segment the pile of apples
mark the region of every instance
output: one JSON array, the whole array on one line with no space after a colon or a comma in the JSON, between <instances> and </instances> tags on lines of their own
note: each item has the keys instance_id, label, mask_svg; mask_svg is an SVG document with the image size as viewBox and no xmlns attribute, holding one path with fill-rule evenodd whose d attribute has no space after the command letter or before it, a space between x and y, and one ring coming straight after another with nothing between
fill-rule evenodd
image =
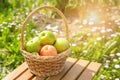
<instances>
[{"instance_id":1,"label":"pile of apples","mask_svg":"<svg viewBox=\"0 0 120 80\"><path fill-rule=\"evenodd\" d=\"M28 41L25 46L26 50L27 51L32 53L35 52L39 53L40 56L54 56L66 50L67 48L68 50L69 44L69 43L67 39L66 38L56 37L56 36L53 32L46 30L43 31L36 37Z\"/></svg>"}]
</instances>

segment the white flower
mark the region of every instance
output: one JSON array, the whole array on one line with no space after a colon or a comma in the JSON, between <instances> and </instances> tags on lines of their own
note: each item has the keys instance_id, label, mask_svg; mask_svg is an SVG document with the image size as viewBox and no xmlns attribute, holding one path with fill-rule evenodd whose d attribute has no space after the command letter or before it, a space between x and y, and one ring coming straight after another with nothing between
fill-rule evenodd
<instances>
[{"instance_id":1,"label":"white flower","mask_svg":"<svg viewBox=\"0 0 120 80\"><path fill-rule=\"evenodd\" d=\"M117 27L120 28L120 26Z\"/></svg>"},{"instance_id":2,"label":"white flower","mask_svg":"<svg viewBox=\"0 0 120 80\"><path fill-rule=\"evenodd\" d=\"M71 53L75 53L73 50Z\"/></svg>"},{"instance_id":3,"label":"white flower","mask_svg":"<svg viewBox=\"0 0 120 80\"><path fill-rule=\"evenodd\" d=\"M79 22L79 20L77 18L75 21L74 19L74 24L80 23Z\"/></svg>"},{"instance_id":4,"label":"white flower","mask_svg":"<svg viewBox=\"0 0 120 80\"><path fill-rule=\"evenodd\" d=\"M89 22L87 20L83 20L83 24L87 24Z\"/></svg>"},{"instance_id":5,"label":"white flower","mask_svg":"<svg viewBox=\"0 0 120 80\"><path fill-rule=\"evenodd\" d=\"M97 30L98 29L94 28L90 31L94 32L97 31Z\"/></svg>"},{"instance_id":6,"label":"white flower","mask_svg":"<svg viewBox=\"0 0 120 80\"><path fill-rule=\"evenodd\" d=\"M83 53L87 53L88 51L87 50L83 50Z\"/></svg>"},{"instance_id":7,"label":"white flower","mask_svg":"<svg viewBox=\"0 0 120 80\"><path fill-rule=\"evenodd\" d=\"M120 80L119 78L115 78L115 80Z\"/></svg>"},{"instance_id":8,"label":"white flower","mask_svg":"<svg viewBox=\"0 0 120 80\"><path fill-rule=\"evenodd\" d=\"M27 34L25 32L24 36L25 38Z\"/></svg>"},{"instance_id":9,"label":"white flower","mask_svg":"<svg viewBox=\"0 0 120 80\"><path fill-rule=\"evenodd\" d=\"M109 68L109 64L105 64L104 68L105 66L105 68Z\"/></svg>"},{"instance_id":10,"label":"white flower","mask_svg":"<svg viewBox=\"0 0 120 80\"><path fill-rule=\"evenodd\" d=\"M37 17L33 16L31 17L34 19Z\"/></svg>"},{"instance_id":11,"label":"white flower","mask_svg":"<svg viewBox=\"0 0 120 80\"><path fill-rule=\"evenodd\" d=\"M103 33L107 32L103 29L99 32Z\"/></svg>"},{"instance_id":12,"label":"white flower","mask_svg":"<svg viewBox=\"0 0 120 80\"><path fill-rule=\"evenodd\" d=\"M65 34L61 31L58 33L63 34Z\"/></svg>"},{"instance_id":13,"label":"white flower","mask_svg":"<svg viewBox=\"0 0 120 80\"><path fill-rule=\"evenodd\" d=\"M109 77L109 79L112 79L112 77Z\"/></svg>"},{"instance_id":14,"label":"white flower","mask_svg":"<svg viewBox=\"0 0 120 80\"><path fill-rule=\"evenodd\" d=\"M114 67L117 69L120 68L120 65L116 64Z\"/></svg>"},{"instance_id":15,"label":"white flower","mask_svg":"<svg viewBox=\"0 0 120 80\"><path fill-rule=\"evenodd\" d=\"M117 22L119 23L115 23L118 25L120 25L120 22Z\"/></svg>"},{"instance_id":16,"label":"white flower","mask_svg":"<svg viewBox=\"0 0 120 80\"><path fill-rule=\"evenodd\" d=\"M83 27L81 24L80 26L78 26L79 29Z\"/></svg>"},{"instance_id":17,"label":"white flower","mask_svg":"<svg viewBox=\"0 0 120 80\"><path fill-rule=\"evenodd\" d=\"M110 54L110 57L114 57L116 55L114 54Z\"/></svg>"},{"instance_id":18,"label":"white flower","mask_svg":"<svg viewBox=\"0 0 120 80\"><path fill-rule=\"evenodd\" d=\"M65 37L65 35L61 30L59 33L61 37ZM55 30L55 32L58 32L58 30Z\"/></svg>"},{"instance_id":19,"label":"white flower","mask_svg":"<svg viewBox=\"0 0 120 80\"><path fill-rule=\"evenodd\" d=\"M103 34L102 38L104 39L105 37Z\"/></svg>"},{"instance_id":20,"label":"white flower","mask_svg":"<svg viewBox=\"0 0 120 80\"><path fill-rule=\"evenodd\" d=\"M13 46L13 44L10 44L10 46Z\"/></svg>"},{"instance_id":21,"label":"white flower","mask_svg":"<svg viewBox=\"0 0 120 80\"><path fill-rule=\"evenodd\" d=\"M110 60L106 60L106 63L110 63Z\"/></svg>"},{"instance_id":22,"label":"white flower","mask_svg":"<svg viewBox=\"0 0 120 80\"><path fill-rule=\"evenodd\" d=\"M90 30L93 32L94 32L97 30L95 29Z\"/></svg>"},{"instance_id":23,"label":"white flower","mask_svg":"<svg viewBox=\"0 0 120 80\"><path fill-rule=\"evenodd\" d=\"M76 35L76 33L74 33L73 32L72 37L75 37Z\"/></svg>"},{"instance_id":24,"label":"white flower","mask_svg":"<svg viewBox=\"0 0 120 80\"><path fill-rule=\"evenodd\" d=\"M117 23L120 21L118 20L113 21L116 23Z\"/></svg>"},{"instance_id":25,"label":"white flower","mask_svg":"<svg viewBox=\"0 0 120 80\"><path fill-rule=\"evenodd\" d=\"M116 32L116 35L120 35L120 32Z\"/></svg>"},{"instance_id":26,"label":"white flower","mask_svg":"<svg viewBox=\"0 0 120 80\"><path fill-rule=\"evenodd\" d=\"M92 25L95 23L91 21L87 24Z\"/></svg>"},{"instance_id":27,"label":"white flower","mask_svg":"<svg viewBox=\"0 0 120 80\"><path fill-rule=\"evenodd\" d=\"M21 24L18 24L19 27L21 27Z\"/></svg>"},{"instance_id":28,"label":"white flower","mask_svg":"<svg viewBox=\"0 0 120 80\"><path fill-rule=\"evenodd\" d=\"M35 34L38 34L40 32L36 31L35 30Z\"/></svg>"},{"instance_id":29,"label":"white flower","mask_svg":"<svg viewBox=\"0 0 120 80\"><path fill-rule=\"evenodd\" d=\"M116 37L118 35L114 34L111 34L111 37Z\"/></svg>"},{"instance_id":30,"label":"white flower","mask_svg":"<svg viewBox=\"0 0 120 80\"><path fill-rule=\"evenodd\" d=\"M46 28L47 29L52 29L51 25L47 25Z\"/></svg>"},{"instance_id":31,"label":"white flower","mask_svg":"<svg viewBox=\"0 0 120 80\"><path fill-rule=\"evenodd\" d=\"M17 25L15 24L17 23L13 22L9 25Z\"/></svg>"},{"instance_id":32,"label":"white flower","mask_svg":"<svg viewBox=\"0 0 120 80\"><path fill-rule=\"evenodd\" d=\"M54 26L53 29L58 29L58 26Z\"/></svg>"},{"instance_id":33,"label":"white flower","mask_svg":"<svg viewBox=\"0 0 120 80\"><path fill-rule=\"evenodd\" d=\"M99 41L103 39L101 37L97 37L98 42Z\"/></svg>"},{"instance_id":34,"label":"white flower","mask_svg":"<svg viewBox=\"0 0 120 80\"><path fill-rule=\"evenodd\" d=\"M57 29L52 29L52 31L56 32L60 31ZM66 35L64 34L60 34L64 36Z\"/></svg>"},{"instance_id":35,"label":"white flower","mask_svg":"<svg viewBox=\"0 0 120 80\"><path fill-rule=\"evenodd\" d=\"M87 36L91 36L91 33L87 33Z\"/></svg>"},{"instance_id":36,"label":"white flower","mask_svg":"<svg viewBox=\"0 0 120 80\"><path fill-rule=\"evenodd\" d=\"M34 32L37 30L33 29L30 31Z\"/></svg>"},{"instance_id":37,"label":"white flower","mask_svg":"<svg viewBox=\"0 0 120 80\"><path fill-rule=\"evenodd\" d=\"M95 41L94 44L95 45L98 43Z\"/></svg>"},{"instance_id":38,"label":"white flower","mask_svg":"<svg viewBox=\"0 0 120 80\"><path fill-rule=\"evenodd\" d=\"M113 59L113 62L117 62L117 59Z\"/></svg>"},{"instance_id":39,"label":"white flower","mask_svg":"<svg viewBox=\"0 0 120 80\"><path fill-rule=\"evenodd\" d=\"M77 46L77 44L73 43L72 42L72 46Z\"/></svg>"},{"instance_id":40,"label":"white flower","mask_svg":"<svg viewBox=\"0 0 120 80\"><path fill-rule=\"evenodd\" d=\"M84 41L83 45L87 45L89 43L85 42Z\"/></svg>"},{"instance_id":41,"label":"white flower","mask_svg":"<svg viewBox=\"0 0 120 80\"><path fill-rule=\"evenodd\" d=\"M108 32L112 32L114 30L110 29L105 30Z\"/></svg>"},{"instance_id":42,"label":"white flower","mask_svg":"<svg viewBox=\"0 0 120 80\"><path fill-rule=\"evenodd\" d=\"M101 74L100 77L102 79L106 78L105 77L105 76Z\"/></svg>"},{"instance_id":43,"label":"white flower","mask_svg":"<svg viewBox=\"0 0 120 80\"><path fill-rule=\"evenodd\" d=\"M28 15L28 12L24 13L27 15Z\"/></svg>"},{"instance_id":44,"label":"white flower","mask_svg":"<svg viewBox=\"0 0 120 80\"><path fill-rule=\"evenodd\" d=\"M120 57L120 53L116 53L116 55Z\"/></svg>"}]
</instances>

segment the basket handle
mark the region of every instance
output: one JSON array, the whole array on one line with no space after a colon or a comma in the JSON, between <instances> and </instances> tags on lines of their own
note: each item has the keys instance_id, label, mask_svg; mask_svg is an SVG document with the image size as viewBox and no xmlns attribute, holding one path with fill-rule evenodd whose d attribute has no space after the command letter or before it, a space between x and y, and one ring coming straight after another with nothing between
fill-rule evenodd
<instances>
[{"instance_id":1,"label":"basket handle","mask_svg":"<svg viewBox=\"0 0 120 80\"><path fill-rule=\"evenodd\" d=\"M63 20L65 28L66 28L66 36L67 40L69 36L68 33L68 26L67 21L63 13L58 9L54 7L50 6L41 6L43 7L39 7L37 8L29 14L23 23L21 34L21 43L22 49L25 49L24 37L24 33L26 25L29 20L33 15L34 14L38 11L45 8L48 9L50 9L56 11L56 13L60 15Z\"/></svg>"}]
</instances>

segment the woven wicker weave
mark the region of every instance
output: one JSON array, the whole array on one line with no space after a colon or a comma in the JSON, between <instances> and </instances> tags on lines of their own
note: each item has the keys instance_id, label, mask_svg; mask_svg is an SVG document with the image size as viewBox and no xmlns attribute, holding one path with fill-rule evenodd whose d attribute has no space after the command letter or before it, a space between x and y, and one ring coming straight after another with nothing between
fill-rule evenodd
<instances>
[{"instance_id":1,"label":"woven wicker weave","mask_svg":"<svg viewBox=\"0 0 120 80\"><path fill-rule=\"evenodd\" d=\"M57 12L62 18L65 25L66 31L66 37L68 40L68 27L67 22L65 17L62 13L61 11L54 7L48 6L42 6L44 7L40 7L31 12L27 17L24 22L22 27L21 38L21 44L22 42L21 47L21 51L23 56L24 56L29 68L32 73L40 77L45 77L55 75L62 71L63 67L64 69L64 64L68 55L70 52L70 48L69 48L65 51L61 53L60 53L56 56L51 56L47 57L49 56L44 56L34 55L30 53L25 50L24 35L25 28L28 21L33 15L34 14L38 11L42 9L51 9Z\"/></svg>"}]
</instances>

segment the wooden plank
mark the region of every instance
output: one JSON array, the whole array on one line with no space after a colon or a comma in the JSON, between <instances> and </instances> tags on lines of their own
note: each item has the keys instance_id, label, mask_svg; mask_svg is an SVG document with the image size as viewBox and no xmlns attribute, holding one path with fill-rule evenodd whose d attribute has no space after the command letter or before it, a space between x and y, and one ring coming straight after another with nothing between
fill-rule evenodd
<instances>
[{"instance_id":1,"label":"wooden plank","mask_svg":"<svg viewBox=\"0 0 120 80\"><path fill-rule=\"evenodd\" d=\"M69 71L62 79L63 80L75 80L79 75L85 68L89 63L89 61L83 60L78 60L76 63Z\"/></svg>"},{"instance_id":2,"label":"wooden plank","mask_svg":"<svg viewBox=\"0 0 120 80\"><path fill-rule=\"evenodd\" d=\"M36 80L36 76L34 76L32 80Z\"/></svg>"},{"instance_id":3,"label":"wooden plank","mask_svg":"<svg viewBox=\"0 0 120 80\"><path fill-rule=\"evenodd\" d=\"M35 76L34 76L32 80L45 80L45 78L39 78Z\"/></svg>"},{"instance_id":4,"label":"wooden plank","mask_svg":"<svg viewBox=\"0 0 120 80\"><path fill-rule=\"evenodd\" d=\"M50 77L49 80L60 80L68 71L74 64L77 60L78 59L70 58L71 57L67 58L65 65L65 66L62 72L57 75Z\"/></svg>"},{"instance_id":5,"label":"wooden plank","mask_svg":"<svg viewBox=\"0 0 120 80\"><path fill-rule=\"evenodd\" d=\"M3 80L13 80L19 76L25 71L26 71L28 66L27 65L25 61L24 63L19 66L19 67L15 69L4 78Z\"/></svg>"},{"instance_id":6,"label":"wooden plank","mask_svg":"<svg viewBox=\"0 0 120 80\"><path fill-rule=\"evenodd\" d=\"M99 63L93 62L89 63L91 62L84 60L78 60L74 58L69 58L71 57L67 58L65 65L65 67L63 71L57 75L51 77L50 76L48 80L77 80L75 79L80 80L92 80L95 75L96 75L98 71L101 66L101 64ZM30 72L26 63L25 61L23 64L22 64L17 68L7 75L3 80L44 80L44 78L39 78L35 76Z\"/></svg>"},{"instance_id":7,"label":"wooden plank","mask_svg":"<svg viewBox=\"0 0 120 80\"><path fill-rule=\"evenodd\" d=\"M30 72L29 68L28 70L27 70L20 76L15 80L28 80L32 78L33 77L35 76Z\"/></svg>"},{"instance_id":8,"label":"wooden plank","mask_svg":"<svg viewBox=\"0 0 120 80\"><path fill-rule=\"evenodd\" d=\"M85 70L78 79L79 80L92 80L95 75L98 71L101 66L101 64L100 63L92 62L91 62Z\"/></svg>"}]
</instances>

